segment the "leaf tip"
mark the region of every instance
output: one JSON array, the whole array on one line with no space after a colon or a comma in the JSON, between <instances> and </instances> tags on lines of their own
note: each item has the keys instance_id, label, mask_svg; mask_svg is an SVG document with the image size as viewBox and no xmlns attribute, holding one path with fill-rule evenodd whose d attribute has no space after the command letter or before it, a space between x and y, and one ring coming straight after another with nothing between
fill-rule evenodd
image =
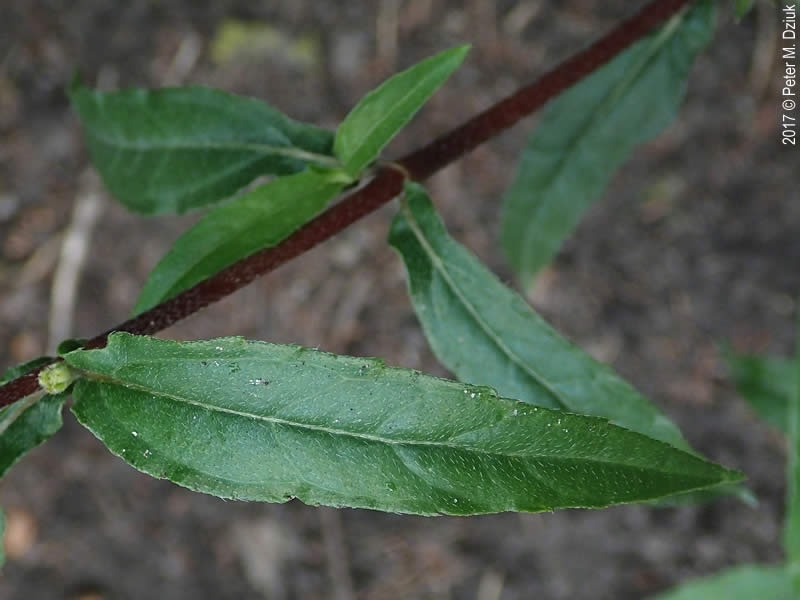
<instances>
[{"instance_id":1,"label":"leaf tip","mask_svg":"<svg viewBox=\"0 0 800 600\"><path fill-rule=\"evenodd\" d=\"M471 50L472 46L472 44L468 43L455 47L453 50L462 56L464 56Z\"/></svg>"}]
</instances>

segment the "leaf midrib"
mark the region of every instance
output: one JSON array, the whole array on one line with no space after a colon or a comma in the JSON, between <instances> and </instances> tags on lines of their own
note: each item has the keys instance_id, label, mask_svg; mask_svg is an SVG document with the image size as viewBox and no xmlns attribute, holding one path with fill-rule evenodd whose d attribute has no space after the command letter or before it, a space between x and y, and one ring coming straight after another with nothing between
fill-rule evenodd
<instances>
[{"instance_id":1,"label":"leaf midrib","mask_svg":"<svg viewBox=\"0 0 800 600\"><path fill-rule=\"evenodd\" d=\"M524 372L551 394L556 402L561 405L561 410L567 410L571 408L567 398L554 387L536 370L514 352L503 340L501 335L496 332L482 317L479 312L468 299L446 269L443 261L429 243L408 207L404 205L402 209L411 230L430 259L434 267L440 274L446 283L473 319L497 348Z\"/></svg>"},{"instance_id":2,"label":"leaf midrib","mask_svg":"<svg viewBox=\"0 0 800 600\"><path fill-rule=\"evenodd\" d=\"M91 371L81 369L84 376L91 381L115 385L177 402L191 405L212 412L228 414L247 419L282 425L289 427L360 439L390 446L419 446L440 447L501 458L516 458L532 460L548 459L552 462L563 462L574 461L595 464L602 464L635 469L645 472L665 474L675 474L708 480L708 476L688 474L679 470L661 470L651 465L645 465L627 462L623 459L612 460L596 457L566 456L512 452L496 452L472 446L466 446L446 441L409 440L387 438L366 433L343 430L311 424L292 421L278 417L253 414L229 408L217 406L159 390L154 390L143 385ZM674 450L681 451L653 438L652 441ZM605 419L597 419L607 425L612 426ZM139 360L140 364L148 360ZM177 357L176 360L187 360ZM541 408L535 407L539 410L547 410ZM460 436L470 432L464 432Z\"/></svg>"},{"instance_id":3,"label":"leaf midrib","mask_svg":"<svg viewBox=\"0 0 800 600\"><path fill-rule=\"evenodd\" d=\"M629 92L642 73L669 40L673 37L679 24L685 19L686 9L676 15L664 26L659 35L654 37L643 54L621 81L614 85L599 102L594 110L589 112L579 128L576 128L577 134L570 140L556 163L552 168L542 187L546 189L552 188L564 175L565 169L593 132L595 123L602 122L614 108L618 99ZM523 258L521 267L524 272L533 274L541 267L531 268L532 260L525 258L530 256L535 233L540 233L535 227L525 227L522 237ZM525 221L532 224L537 222L536 216L543 210L544 203L536 203L532 210L533 214ZM586 134L587 129L592 133Z\"/></svg>"},{"instance_id":4,"label":"leaf midrib","mask_svg":"<svg viewBox=\"0 0 800 600\"><path fill-rule=\"evenodd\" d=\"M87 133L96 141L116 151L147 152L182 151L204 151L211 150L234 151L247 151L260 154L265 156L276 155L284 156L335 168L341 168L339 161L334 157L307 151L294 146L276 146L268 144L233 142L197 141L187 142L176 141L142 142L133 141L124 137L115 137L100 133L96 129L87 127Z\"/></svg>"},{"instance_id":5,"label":"leaf midrib","mask_svg":"<svg viewBox=\"0 0 800 600\"><path fill-rule=\"evenodd\" d=\"M390 118L404 107L407 100L429 81L439 75L444 65L440 65L440 67L430 72L427 76L422 78L414 85L408 88L408 91L395 103L395 107L380 119L376 120L370 128L365 131L364 135L357 139L354 145L355 147L347 161L349 163L361 152L367 142L370 141L376 131L381 128ZM379 89L369 93L370 95L377 94Z\"/></svg>"},{"instance_id":6,"label":"leaf midrib","mask_svg":"<svg viewBox=\"0 0 800 600\"><path fill-rule=\"evenodd\" d=\"M250 211L254 218L246 222L232 219L235 229L229 229L222 239L216 240L214 246L203 249L190 256L186 250L187 243L180 237L172 248L178 252L173 256L170 252L165 258L172 256L174 260L169 263L171 271L159 274L159 280L148 279L142 291L150 292L148 284L163 289L165 280L170 286L150 302L151 306L172 297L187 287L186 281L192 282L197 279L195 271L213 256L225 252L230 254L229 247L245 236L249 239L252 231L260 231L270 226L270 219L277 220L277 216L291 210L290 201L286 201L271 213ZM269 231L271 238L261 242L256 248L249 251L248 255L275 245L301 227L303 223L286 226L286 221L282 220L283 229L277 235L274 230ZM306 191L306 196L317 195L322 188L332 185L322 179L315 187ZM214 208L195 224L195 228L214 214ZM218 271L233 263L239 258L226 261L225 265L216 269ZM229 208L237 202L235 198L223 208ZM333 192L326 201L320 203L324 206L337 192ZM178 266L184 268L175 276L174 272ZM185 235L189 234L194 228L187 231ZM208 273L201 278L208 278ZM322 210L317 208L315 214ZM189 250L195 250L190 245ZM160 262L156 267L162 267ZM194 237L191 242L196 243ZM296 200L295 196L290 200ZM187 260L182 259L189 256ZM216 219L220 218L217 214Z\"/></svg>"}]
</instances>

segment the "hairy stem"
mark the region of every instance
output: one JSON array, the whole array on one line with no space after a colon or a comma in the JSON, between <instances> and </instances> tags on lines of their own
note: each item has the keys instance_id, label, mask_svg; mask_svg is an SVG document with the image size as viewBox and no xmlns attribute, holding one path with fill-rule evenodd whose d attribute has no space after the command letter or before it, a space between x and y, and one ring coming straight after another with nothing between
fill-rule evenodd
<instances>
[{"instance_id":1,"label":"hairy stem","mask_svg":"<svg viewBox=\"0 0 800 600\"><path fill-rule=\"evenodd\" d=\"M175 297L91 339L86 348L103 348L110 333L120 331L143 335L152 334L168 327L228 295L334 235L391 200L402 191L404 176L418 181L426 178L534 112L548 101L604 64L689 4L693 0L655 0L589 47L562 63L533 83L524 87L450 132L395 162L398 168L383 167L368 184L352 193L275 246L263 249L233 264ZM5 406L38 390L38 369L0 387L0 407Z\"/></svg>"}]
</instances>

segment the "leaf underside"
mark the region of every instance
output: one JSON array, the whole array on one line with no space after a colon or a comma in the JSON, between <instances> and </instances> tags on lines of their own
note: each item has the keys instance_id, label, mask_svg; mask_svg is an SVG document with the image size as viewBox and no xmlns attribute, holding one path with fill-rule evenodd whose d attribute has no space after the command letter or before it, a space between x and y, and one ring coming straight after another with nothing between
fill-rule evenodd
<instances>
[{"instance_id":1,"label":"leaf underside","mask_svg":"<svg viewBox=\"0 0 800 600\"><path fill-rule=\"evenodd\" d=\"M320 161L330 165L332 158L333 134L329 131L292 120L268 105L258 100L203 87L168 88L155 90L134 89L115 92L98 92L76 83L70 90L70 99L81 121L93 162L111 192L130 209L143 213L181 212L205 206L231 196L259 176L292 174Z\"/></svg>"},{"instance_id":2,"label":"leaf underside","mask_svg":"<svg viewBox=\"0 0 800 600\"><path fill-rule=\"evenodd\" d=\"M687 450L688 446L677 427L649 401L610 369L561 336L514 291L500 282L475 256L449 236L423 188L409 183L406 187L406 202L392 225L390 242L402 257L407 268L410 296L416 313L437 358L462 381L492 386L502 396L514 398L538 406L603 417L615 424Z\"/></svg>"}]
</instances>

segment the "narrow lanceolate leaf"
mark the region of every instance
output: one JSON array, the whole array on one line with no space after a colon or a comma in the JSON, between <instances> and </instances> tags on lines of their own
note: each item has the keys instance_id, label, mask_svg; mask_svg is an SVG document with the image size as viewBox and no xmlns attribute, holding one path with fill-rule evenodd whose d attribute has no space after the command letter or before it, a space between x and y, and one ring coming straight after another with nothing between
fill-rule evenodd
<instances>
[{"instance_id":1,"label":"narrow lanceolate leaf","mask_svg":"<svg viewBox=\"0 0 800 600\"><path fill-rule=\"evenodd\" d=\"M493 390L434 378L414 371L386 367L380 360L339 356L293 346L282 346L233 338L183 343L112 333L106 349L76 351L66 356L67 363L87 375L74 385L75 416L113 451L138 469L194 489L222 497L281 502L295 497L309 504L359 507L414 514L472 514L514 510L537 511L563 507L596 507L641 500L737 480L740 475L657 441L612 425L601 419L552 411L497 397Z\"/></svg>"},{"instance_id":2,"label":"narrow lanceolate leaf","mask_svg":"<svg viewBox=\"0 0 800 600\"><path fill-rule=\"evenodd\" d=\"M320 212L345 184L337 174L316 169L276 179L214 208L194 226L180 237L150 275L135 306L134 313L138 314L179 293L242 258L265 247L275 245Z\"/></svg>"},{"instance_id":3,"label":"narrow lanceolate leaf","mask_svg":"<svg viewBox=\"0 0 800 600\"><path fill-rule=\"evenodd\" d=\"M337 129L334 146L334 152L348 173L355 177L367 166L377 158L381 151L398 132L461 63L470 47L465 45L448 50L425 60L389 79L365 96L351 111Z\"/></svg>"},{"instance_id":4,"label":"narrow lanceolate leaf","mask_svg":"<svg viewBox=\"0 0 800 600\"><path fill-rule=\"evenodd\" d=\"M682 98L687 76L694 58L711 39L713 30L713 1L703 0L690 10L675 17L656 33L638 43L593 74L557 98L546 107L523 153L515 180L505 195L502 222L502 241L510 262L526 287L539 269L550 261L567 235L572 231L591 202L601 195L611 176L636 146L664 129L673 119Z\"/></svg>"},{"instance_id":5,"label":"narrow lanceolate leaf","mask_svg":"<svg viewBox=\"0 0 800 600\"><path fill-rule=\"evenodd\" d=\"M62 422L61 412L68 394L45 395L38 393L26 397L0 410L0 478L4 475L10 468L28 452L52 436L61 428ZM9 369L0 379L0 385L51 361L46 356L20 366Z\"/></svg>"},{"instance_id":6,"label":"narrow lanceolate leaf","mask_svg":"<svg viewBox=\"0 0 800 600\"><path fill-rule=\"evenodd\" d=\"M797 598L792 589L790 574L784 567L745 566L728 570L722 573L687 583L675 589L656 596L651 600L750 600L759 599L782 600L793 600Z\"/></svg>"},{"instance_id":7,"label":"narrow lanceolate leaf","mask_svg":"<svg viewBox=\"0 0 800 600\"><path fill-rule=\"evenodd\" d=\"M392 227L390 241L406 263L412 302L434 352L441 362L462 381L491 385L501 395L539 406L604 417L621 426L684 449L688 447L678 428L651 403L605 365L595 360L557 333L515 292L503 284L465 248L450 238L423 188L415 184L407 184L406 200Z\"/></svg>"},{"instance_id":8,"label":"narrow lanceolate leaf","mask_svg":"<svg viewBox=\"0 0 800 600\"><path fill-rule=\"evenodd\" d=\"M726 348L724 355L730 374L738 392L751 406L762 419L787 434L789 427L787 413L790 399L795 392L796 383L794 375L794 364L792 360L778 357L754 355L739 355Z\"/></svg>"},{"instance_id":9,"label":"narrow lanceolate leaf","mask_svg":"<svg viewBox=\"0 0 800 600\"><path fill-rule=\"evenodd\" d=\"M230 196L260 175L285 175L300 171L309 164L336 166L332 154L333 134L326 130L292 120L268 105L256 99L233 95L214 89L195 87L152 90L134 89L115 92L99 92L75 83L70 91L70 99L80 118L93 162L112 193L130 209L144 213L181 212L213 203Z\"/></svg>"}]
</instances>

